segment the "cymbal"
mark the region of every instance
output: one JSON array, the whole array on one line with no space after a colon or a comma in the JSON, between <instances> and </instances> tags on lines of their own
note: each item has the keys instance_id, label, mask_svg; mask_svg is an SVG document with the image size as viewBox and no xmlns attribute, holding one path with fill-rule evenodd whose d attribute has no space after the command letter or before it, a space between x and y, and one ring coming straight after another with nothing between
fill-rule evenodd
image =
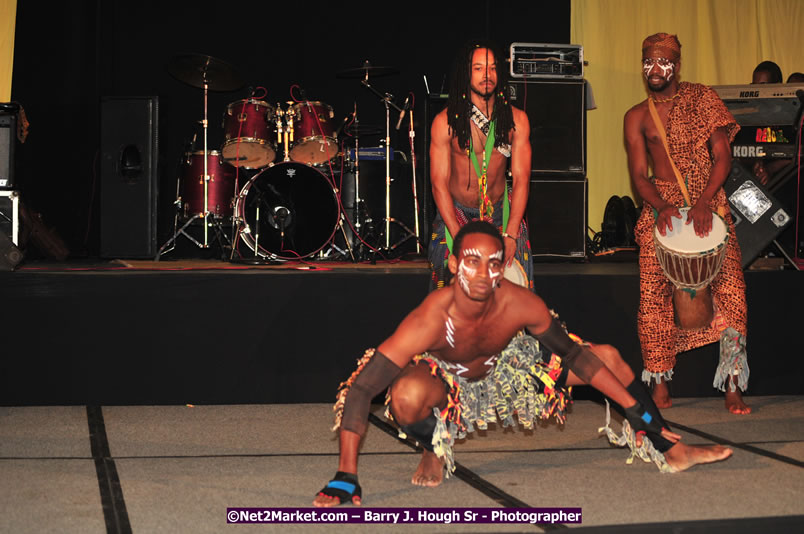
<instances>
[{"instance_id":1,"label":"cymbal","mask_svg":"<svg viewBox=\"0 0 804 534\"><path fill-rule=\"evenodd\" d=\"M244 83L234 66L225 61L211 56L200 54L186 54L173 57L167 65L167 69L170 75L177 79L194 87L203 88L206 82L209 90L218 91L233 91L242 87Z\"/></svg>"},{"instance_id":2,"label":"cymbal","mask_svg":"<svg viewBox=\"0 0 804 534\"><path fill-rule=\"evenodd\" d=\"M336 73L336 77L340 79L363 79L367 77L380 77L399 73L398 69L394 67L384 66L372 66L368 60L366 60L361 67L345 69Z\"/></svg>"}]
</instances>

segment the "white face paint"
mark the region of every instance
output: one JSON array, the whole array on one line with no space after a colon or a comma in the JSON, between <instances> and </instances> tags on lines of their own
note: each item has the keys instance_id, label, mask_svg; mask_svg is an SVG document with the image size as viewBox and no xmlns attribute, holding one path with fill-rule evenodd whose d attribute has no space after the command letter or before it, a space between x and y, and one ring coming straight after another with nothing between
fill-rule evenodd
<instances>
[{"instance_id":1,"label":"white face paint","mask_svg":"<svg viewBox=\"0 0 804 534\"><path fill-rule=\"evenodd\" d=\"M469 278L474 278L477 274L477 268L472 266L468 266L465 262L466 257L473 257L480 258L483 256L479 249L465 249L463 253L464 258L460 260L457 273L457 279L465 293L469 294ZM499 281L496 280L501 276L501 271L494 272L491 263L493 260L502 261L504 252L499 250L488 256L489 261L488 274L492 284L492 288L495 289L499 286Z\"/></svg>"},{"instance_id":2,"label":"white face paint","mask_svg":"<svg viewBox=\"0 0 804 534\"><path fill-rule=\"evenodd\" d=\"M654 65L657 65L661 71L661 77L669 81L674 76L675 64L667 58L645 58L642 63L643 65L643 70L645 78L648 79L652 70Z\"/></svg>"},{"instance_id":3,"label":"white face paint","mask_svg":"<svg viewBox=\"0 0 804 534\"><path fill-rule=\"evenodd\" d=\"M468 277L474 277L476 274L476 269L472 267L466 266L463 259L462 259L458 267L457 277L460 284L465 293L469 294L470 290L469 288Z\"/></svg>"},{"instance_id":4,"label":"white face paint","mask_svg":"<svg viewBox=\"0 0 804 534\"><path fill-rule=\"evenodd\" d=\"M500 280L496 280L502 275L502 270L495 272L492 270L491 263L489 263L489 277L492 282L492 288L497 289L501 285ZM489 256L489 261L494 260L503 261L503 250L499 250L493 254Z\"/></svg>"}]
</instances>

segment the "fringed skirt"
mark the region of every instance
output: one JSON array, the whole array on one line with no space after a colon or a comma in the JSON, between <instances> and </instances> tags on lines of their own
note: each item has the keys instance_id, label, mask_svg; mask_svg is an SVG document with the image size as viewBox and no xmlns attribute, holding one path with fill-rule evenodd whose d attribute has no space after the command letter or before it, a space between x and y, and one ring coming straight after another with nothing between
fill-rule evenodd
<instances>
[{"instance_id":1,"label":"fringed skirt","mask_svg":"<svg viewBox=\"0 0 804 534\"><path fill-rule=\"evenodd\" d=\"M504 427L514 426L517 422L527 429L532 429L536 421L554 417L559 424L566 420L567 407L571 401L571 388L566 387L568 370L563 367L559 356L541 350L537 340L527 334L520 334L514 338L502 352L493 370L484 379L470 381L449 372L448 364L426 353L416 357L416 364L429 364L432 374L443 381L447 390L447 404L443 409L433 408L438 421L432 440L433 450L444 463L448 476L454 469L453 440L463 438L470 432L487 429L489 423L496 423L498 419ZM390 409L386 409L386 417L393 419Z\"/></svg>"}]
</instances>

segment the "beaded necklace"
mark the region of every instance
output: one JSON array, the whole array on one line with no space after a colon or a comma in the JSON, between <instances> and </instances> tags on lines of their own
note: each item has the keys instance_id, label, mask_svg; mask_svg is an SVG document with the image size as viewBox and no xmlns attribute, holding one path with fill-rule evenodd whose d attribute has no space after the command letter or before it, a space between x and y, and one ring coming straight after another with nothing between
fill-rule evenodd
<instances>
[{"instance_id":1,"label":"beaded necklace","mask_svg":"<svg viewBox=\"0 0 804 534\"><path fill-rule=\"evenodd\" d=\"M487 190L488 185L487 180L487 176L488 168L492 153L494 149L496 119L490 122L489 130L484 149L483 155L482 170L473 147L472 135L469 139L470 140L468 152L478 177L478 182L479 204L481 217L488 217L490 220L494 211L493 205L488 195Z\"/></svg>"}]
</instances>

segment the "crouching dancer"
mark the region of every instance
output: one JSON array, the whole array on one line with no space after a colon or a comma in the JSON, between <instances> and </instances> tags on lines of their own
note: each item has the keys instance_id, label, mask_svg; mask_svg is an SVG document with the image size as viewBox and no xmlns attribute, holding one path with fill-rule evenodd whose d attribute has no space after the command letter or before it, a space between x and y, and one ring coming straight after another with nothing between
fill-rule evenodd
<instances>
[{"instance_id":1,"label":"crouching dancer","mask_svg":"<svg viewBox=\"0 0 804 534\"><path fill-rule=\"evenodd\" d=\"M365 432L371 399L388 387L387 414L400 425L401 431L417 440L425 450L412 480L415 485L436 486L453 470L452 448L453 440L499 419L505 427L514 424L513 412L524 427L532 427L534 421L552 416L563 423L571 385L589 384L624 408L623 435L617 435L607 424L605 429L611 442L629 445L633 454L647 461L655 461L662 471L681 471L697 464L724 460L733 452L722 446L694 447L679 443L680 436L670 431L648 393L613 346L588 344L568 334L539 296L502 278L504 243L498 230L488 222L476 221L464 226L455 238L448 266L457 279L453 285L434 291L404 319L392 336L364 355L353 375L341 387L336 405L336 429L340 428L340 458L337 474L315 498L314 505L324 507L349 502L361 504L361 490L357 476L359 442ZM536 338L524 334L525 328Z\"/></svg>"}]
</instances>

